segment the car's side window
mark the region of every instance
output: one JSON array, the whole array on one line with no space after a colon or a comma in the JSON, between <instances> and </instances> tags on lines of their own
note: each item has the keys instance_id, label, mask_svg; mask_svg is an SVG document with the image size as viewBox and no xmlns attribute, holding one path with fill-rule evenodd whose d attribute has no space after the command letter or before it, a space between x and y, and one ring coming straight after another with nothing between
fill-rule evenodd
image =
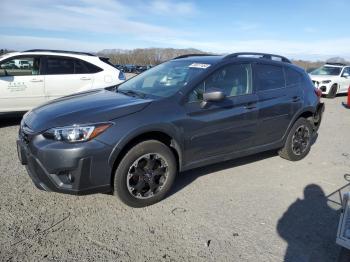
<instances>
[{"instance_id":1,"label":"car's side window","mask_svg":"<svg viewBox=\"0 0 350 262\"><path fill-rule=\"evenodd\" d=\"M65 57L48 57L47 60L47 65L46 74L49 75L73 74L87 74L96 73L102 71L102 69L96 66L82 60L78 59L71 58Z\"/></svg>"},{"instance_id":2,"label":"car's side window","mask_svg":"<svg viewBox=\"0 0 350 262\"><path fill-rule=\"evenodd\" d=\"M252 83L251 64L232 64L231 65L227 65L217 70L208 77L193 90L189 95L188 102L195 102L202 101L203 97L203 94L206 90L215 88L220 90L228 97L244 95L252 93Z\"/></svg>"},{"instance_id":3,"label":"car's side window","mask_svg":"<svg viewBox=\"0 0 350 262\"><path fill-rule=\"evenodd\" d=\"M344 69L342 75L346 74L350 75L350 67L348 67Z\"/></svg>"},{"instance_id":4,"label":"car's side window","mask_svg":"<svg viewBox=\"0 0 350 262\"><path fill-rule=\"evenodd\" d=\"M302 75L298 72L295 70L288 67L285 67L286 85L287 88L299 88L302 82Z\"/></svg>"},{"instance_id":5,"label":"car's side window","mask_svg":"<svg viewBox=\"0 0 350 262\"><path fill-rule=\"evenodd\" d=\"M77 74L88 74L89 72L89 71L86 65L83 61L76 59L74 61L74 73Z\"/></svg>"},{"instance_id":6,"label":"car's side window","mask_svg":"<svg viewBox=\"0 0 350 262\"><path fill-rule=\"evenodd\" d=\"M0 63L0 76L22 76L35 75L39 75L40 73L40 58L38 57L16 57L9 60L3 61L5 62Z\"/></svg>"},{"instance_id":7,"label":"car's side window","mask_svg":"<svg viewBox=\"0 0 350 262\"><path fill-rule=\"evenodd\" d=\"M259 91L263 91L277 89L286 87L285 86L285 80L284 76L283 69L281 66L273 65L261 64L257 64L255 67L255 75L256 81L258 88Z\"/></svg>"},{"instance_id":8,"label":"car's side window","mask_svg":"<svg viewBox=\"0 0 350 262\"><path fill-rule=\"evenodd\" d=\"M48 57L47 60L47 65L46 74L49 75L72 74L74 74L74 61L73 59L57 57Z\"/></svg>"},{"instance_id":9,"label":"car's side window","mask_svg":"<svg viewBox=\"0 0 350 262\"><path fill-rule=\"evenodd\" d=\"M102 71L104 70L99 67L88 62L84 61L81 62L84 63L85 67L87 68L89 73L94 74L92 73L97 73Z\"/></svg>"}]
</instances>

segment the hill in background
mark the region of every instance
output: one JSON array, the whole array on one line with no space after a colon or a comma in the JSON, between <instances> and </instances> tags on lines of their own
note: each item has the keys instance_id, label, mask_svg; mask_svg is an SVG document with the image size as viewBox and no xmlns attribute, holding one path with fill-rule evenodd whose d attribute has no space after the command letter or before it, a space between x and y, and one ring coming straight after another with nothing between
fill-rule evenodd
<instances>
[{"instance_id":1,"label":"hill in background","mask_svg":"<svg viewBox=\"0 0 350 262\"><path fill-rule=\"evenodd\" d=\"M96 55L110 58L110 62L113 64L120 64L124 65L126 64L149 65L156 65L163 62L171 59L178 56L188 54L208 54L208 52L192 48L183 49L167 48L140 48L138 49L129 50L125 49L104 49L96 53ZM303 68L308 72L323 65L326 61L316 61L296 60L292 60L293 63ZM349 63L343 58L339 57L335 57L327 60L326 62ZM0 55L4 53L13 52L8 49L0 49Z\"/></svg>"},{"instance_id":2,"label":"hill in background","mask_svg":"<svg viewBox=\"0 0 350 262\"><path fill-rule=\"evenodd\" d=\"M177 56L188 54L206 54L207 52L192 48L185 49L163 48L147 48L141 49L130 50L120 49L105 49L98 52L97 51L97 55L102 56L109 57L111 62L114 64L129 64L152 65L156 65L163 62L173 58ZM292 60L293 63L303 68L307 71L310 71L321 66L326 63L325 61L316 61L296 60ZM346 63L345 59L338 57L334 57L326 61L328 62L338 62Z\"/></svg>"}]
</instances>

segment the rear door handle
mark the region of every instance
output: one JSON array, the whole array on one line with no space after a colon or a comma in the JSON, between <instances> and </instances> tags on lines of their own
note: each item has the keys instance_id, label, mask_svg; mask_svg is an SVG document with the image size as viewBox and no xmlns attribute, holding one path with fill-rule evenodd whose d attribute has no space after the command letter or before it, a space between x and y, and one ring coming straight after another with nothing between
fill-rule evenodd
<instances>
[{"instance_id":1,"label":"rear door handle","mask_svg":"<svg viewBox=\"0 0 350 262\"><path fill-rule=\"evenodd\" d=\"M251 110L252 109L256 108L256 103L254 102L250 102L252 103L249 103L245 105L245 109Z\"/></svg>"},{"instance_id":2,"label":"rear door handle","mask_svg":"<svg viewBox=\"0 0 350 262\"><path fill-rule=\"evenodd\" d=\"M81 77L80 80L91 80L91 78L89 77Z\"/></svg>"},{"instance_id":3,"label":"rear door handle","mask_svg":"<svg viewBox=\"0 0 350 262\"><path fill-rule=\"evenodd\" d=\"M30 82L43 82L43 80L41 79L31 79Z\"/></svg>"},{"instance_id":4,"label":"rear door handle","mask_svg":"<svg viewBox=\"0 0 350 262\"><path fill-rule=\"evenodd\" d=\"M297 102L300 101L300 97L298 96L294 96L292 99L293 102Z\"/></svg>"}]
</instances>

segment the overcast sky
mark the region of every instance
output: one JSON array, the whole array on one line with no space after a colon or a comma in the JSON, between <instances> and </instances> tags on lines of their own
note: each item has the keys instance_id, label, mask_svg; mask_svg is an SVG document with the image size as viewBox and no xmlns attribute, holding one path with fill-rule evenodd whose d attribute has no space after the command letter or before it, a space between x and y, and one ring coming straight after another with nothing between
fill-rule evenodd
<instances>
[{"instance_id":1,"label":"overcast sky","mask_svg":"<svg viewBox=\"0 0 350 262\"><path fill-rule=\"evenodd\" d=\"M350 0L265 0L224 1L214 0L207 1L143 0L77 0L73 1L65 0L50 1L40 0L0 0L0 48L6 48L20 50L35 48L61 49L85 51L97 51L102 49L115 48L126 49L152 47L196 48L205 51L224 53L240 51L261 51L286 55L293 58L324 59L333 56L340 56L350 59L350 36L349 32Z\"/></svg>"}]
</instances>

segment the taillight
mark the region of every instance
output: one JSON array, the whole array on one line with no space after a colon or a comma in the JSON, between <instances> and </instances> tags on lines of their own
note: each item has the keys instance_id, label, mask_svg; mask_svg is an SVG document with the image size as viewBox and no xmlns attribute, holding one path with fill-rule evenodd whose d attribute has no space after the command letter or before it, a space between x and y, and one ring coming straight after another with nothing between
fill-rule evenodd
<instances>
[{"instance_id":1,"label":"taillight","mask_svg":"<svg viewBox=\"0 0 350 262\"><path fill-rule=\"evenodd\" d=\"M123 72L120 70L119 72L118 79L124 81L126 80L126 78Z\"/></svg>"},{"instance_id":2,"label":"taillight","mask_svg":"<svg viewBox=\"0 0 350 262\"><path fill-rule=\"evenodd\" d=\"M322 91L320 89L314 88L315 94L319 97L323 96L322 95Z\"/></svg>"}]
</instances>

